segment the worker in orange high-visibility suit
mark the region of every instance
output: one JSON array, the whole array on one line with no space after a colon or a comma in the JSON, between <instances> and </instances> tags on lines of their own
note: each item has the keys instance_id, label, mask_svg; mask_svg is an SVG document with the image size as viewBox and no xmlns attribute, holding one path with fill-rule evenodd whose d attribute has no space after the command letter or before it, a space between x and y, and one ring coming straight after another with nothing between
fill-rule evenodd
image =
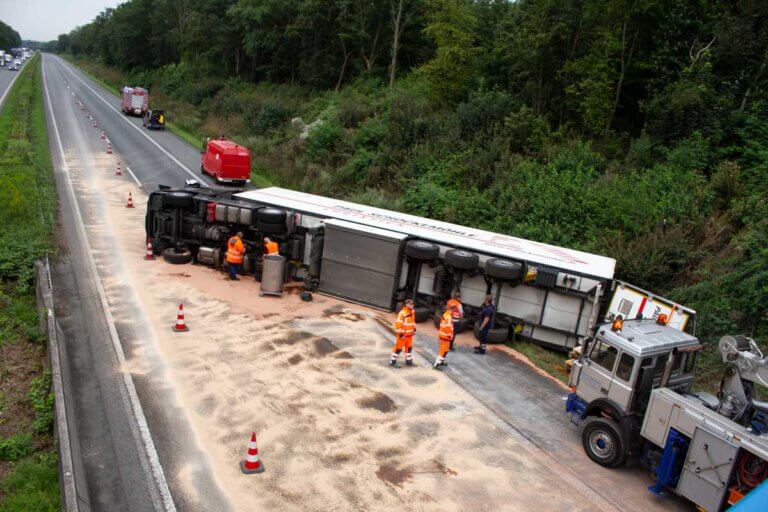
<instances>
[{"instance_id":1,"label":"worker in orange high-visibility suit","mask_svg":"<svg viewBox=\"0 0 768 512\"><path fill-rule=\"evenodd\" d=\"M264 255L274 255L279 254L279 248L278 243L274 242L269 238L265 236L264 241Z\"/></svg>"},{"instance_id":2,"label":"worker in orange high-visibility suit","mask_svg":"<svg viewBox=\"0 0 768 512\"><path fill-rule=\"evenodd\" d=\"M464 315L463 306L461 302L461 295L460 291L456 291L453 296L453 298L447 301L447 308L451 308L453 323L453 337L450 343L450 350L454 352L454 346L455 338L459 331L461 322Z\"/></svg>"},{"instance_id":3,"label":"worker in orange high-visibility suit","mask_svg":"<svg viewBox=\"0 0 768 512\"><path fill-rule=\"evenodd\" d=\"M437 358L432 368L439 370L441 366L446 366L445 358L450 348L454 335L454 327L453 316L457 308L455 304L450 304L446 309L440 319L438 335L439 339L439 348Z\"/></svg>"},{"instance_id":4,"label":"worker in orange high-visibility suit","mask_svg":"<svg viewBox=\"0 0 768 512\"><path fill-rule=\"evenodd\" d=\"M406 354L406 365L413 365L412 356L413 339L415 332L415 322L414 303L412 299L407 299L403 307L398 314L395 324L395 332L396 342L394 347L393 347L389 365L396 368L401 366L396 362L399 355L404 349Z\"/></svg>"},{"instance_id":5,"label":"worker in orange high-visibility suit","mask_svg":"<svg viewBox=\"0 0 768 512\"><path fill-rule=\"evenodd\" d=\"M237 276L237 271L243 260L243 256L245 252L245 248L242 240L243 232L239 232L228 240L228 248L226 254L226 259L229 265L229 280L240 280Z\"/></svg>"}]
</instances>

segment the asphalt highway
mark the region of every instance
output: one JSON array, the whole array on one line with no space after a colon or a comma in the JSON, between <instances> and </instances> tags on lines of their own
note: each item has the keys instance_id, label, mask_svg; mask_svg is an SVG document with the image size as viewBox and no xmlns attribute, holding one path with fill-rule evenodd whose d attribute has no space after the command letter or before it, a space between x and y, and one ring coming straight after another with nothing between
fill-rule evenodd
<instances>
[{"instance_id":1,"label":"asphalt highway","mask_svg":"<svg viewBox=\"0 0 768 512\"><path fill-rule=\"evenodd\" d=\"M192 178L208 182L192 170L199 164L199 152L170 133L146 132L139 119L126 117L114 108L117 100L62 60L46 53L43 57L44 99L60 208L57 255L52 266L55 308L66 342L67 364L74 397L75 436L81 449L90 510L116 511L231 510L231 505L218 487L182 411L168 385L162 358L152 353L152 345L142 342L152 336L142 311L130 299L107 302L104 281L122 273L119 262L110 257L109 247L116 242L104 224L103 198L89 189L95 173L104 172L106 143L97 134L105 130L122 165L147 191L161 184L177 186ZM123 368L139 350L149 366L133 376ZM100 126L95 128L85 112L89 110ZM79 109L78 99L84 104L84 110Z\"/></svg>"},{"instance_id":2,"label":"asphalt highway","mask_svg":"<svg viewBox=\"0 0 768 512\"><path fill-rule=\"evenodd\" d=\"M5 67L0 67L0 110L4 105L9 91L16 78L21 71L10 71ZM22 71L28 63L30 59L27 59L22 65Z\"/></svg>"}]
</instances>

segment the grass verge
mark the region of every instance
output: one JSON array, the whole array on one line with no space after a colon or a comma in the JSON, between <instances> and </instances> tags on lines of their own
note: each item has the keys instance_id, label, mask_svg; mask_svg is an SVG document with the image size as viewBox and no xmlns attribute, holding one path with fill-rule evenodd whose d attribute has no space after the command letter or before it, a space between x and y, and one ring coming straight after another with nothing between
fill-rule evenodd
<instances>
[{"instance_id":1,"label":"grass verge","mask_svg":"<svg viewBox=\"0 0 768 512\"><path fill-rule=\"evenodd\" d=\"M53 400L50 393L50 373L45 371L45 338L39 329L34 292L35 276L33 262L52 250L52 235L56 209L55 191L43 108L40 57L36 56L23 69L11 92L0 117L0 225L4 226L0 233L0 512L30 512L59 510L59 498L56 452L53 435Z\"/></svg>"},{"instance_id":2,"label":"grass verge","mask_svg":"<svg viewBox=\"0 0 768 512\"><path fill-rule=\"evenodd\" d=\"M565 368L565 360L568 359L567 355L562 353L546 349L527 341L517 341L513 343L509 342L507 345L517 351L526 356L536 366L564 383L568 383L568 374Z\"/></svg>"}]
</instances>

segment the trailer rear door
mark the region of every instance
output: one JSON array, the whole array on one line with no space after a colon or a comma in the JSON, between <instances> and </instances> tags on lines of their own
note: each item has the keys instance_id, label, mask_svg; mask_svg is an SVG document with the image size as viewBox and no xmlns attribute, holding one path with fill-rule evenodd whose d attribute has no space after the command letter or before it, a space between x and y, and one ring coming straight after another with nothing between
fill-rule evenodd
<instances>
[{"instance_id":1,"label":"trailer rear door","mask_svg":"<svg viewBox=\"0 0 768 512\"><path fill-rule=\"evenodd\" d=\"M655 295L648 291L626 282L615 280L615 287L606 314L607 320L612 320L619 314L625 319L643 318L656 320L662 314L667 316L669 326L694 335L696 311L676 303L671 300Z\"/></svg>"}]
</instances>

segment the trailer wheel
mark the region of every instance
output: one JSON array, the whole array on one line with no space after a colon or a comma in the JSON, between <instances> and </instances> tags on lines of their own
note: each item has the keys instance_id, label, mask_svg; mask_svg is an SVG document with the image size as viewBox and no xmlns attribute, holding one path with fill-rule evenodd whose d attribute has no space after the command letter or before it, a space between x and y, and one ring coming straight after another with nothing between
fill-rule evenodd
<instances>
[{"instance_id":1,"label":"trailer wheel","mask_svg":"<svg viewBox=\"0 0 768 512\"><path fill-rule=\"evenodd\" d=\"M509 329L505 327L490 328L486 337L486 342L489 344L503 344L508 340L509 336ZM480 342L480 322L479 320L475 322L473 328L473 332L476 339Z\"/></svg>"},{"instance_id":2,"label":"trailer wheel","mask_svg":"<svg viewBox=\"0 0 768 512\"><path fill-rule=\"evenodd\" d=\"M449 266L455 269L467 271L475 269L477 267L479 260L479 256L474 253L460 249L454 249L446 252L445 259L445 265Z\"/></svg>"},{"instance_id":3,"label":"trailer wheel","mask_svg":"<svg viewBox=\"0 0 768 512\"><path fill-rule=\"evenodd\" d=\"M190 208L194 205L193 195L185 192L173 191L163 195L163 206L169 208L180 208L185 209Z\"/></svg>"},{"instance_id":4,"label":"trailer wheel","mask_svg":"<svg viewBox=\"0 0 768 512\"><path fill-rule=\"evenodd\" d=\"M439 254L439 248L436 244L422 240L409 240L405 245L405 254L410 257L415 259L424 261L435 260Z\"/></svg>"},{"instance_id":5,"label":"trailer wheel","mask_svg":"<svg viewBox=\"0 0 768 512\"><path fill-rule=\"evenodd\" d=\"M192 262L192 254L190 250L186 248L181 248L171 247L163 251L163 257L165 261L171 264L186 264Z\"/></svg>"},{"instance_id":6,"label":"trailer wheel","mask_svg":"<svg viewBox=\"0 0 768 512\"><path fill-rule=\"evenodd\" d=\"M485 274L487 277L506 281L512 281L520 279L522 277L523 267L521 263L514 261L497 258L486 260L485 269Z\"/></svg>"},{"instance_id":7,"label":"trailer wheel","mask_svg":"<svg viewBox=\"0 0 768 512\"><path fill-rule=\"evenodd\" d=\"M582 432L582 445L589 458L599 465L609 468L615 468L625 464L627 457L627 444L619 426L614 420L600 417L592 420L586 424Z\"/></svg>"}]
</instances>

